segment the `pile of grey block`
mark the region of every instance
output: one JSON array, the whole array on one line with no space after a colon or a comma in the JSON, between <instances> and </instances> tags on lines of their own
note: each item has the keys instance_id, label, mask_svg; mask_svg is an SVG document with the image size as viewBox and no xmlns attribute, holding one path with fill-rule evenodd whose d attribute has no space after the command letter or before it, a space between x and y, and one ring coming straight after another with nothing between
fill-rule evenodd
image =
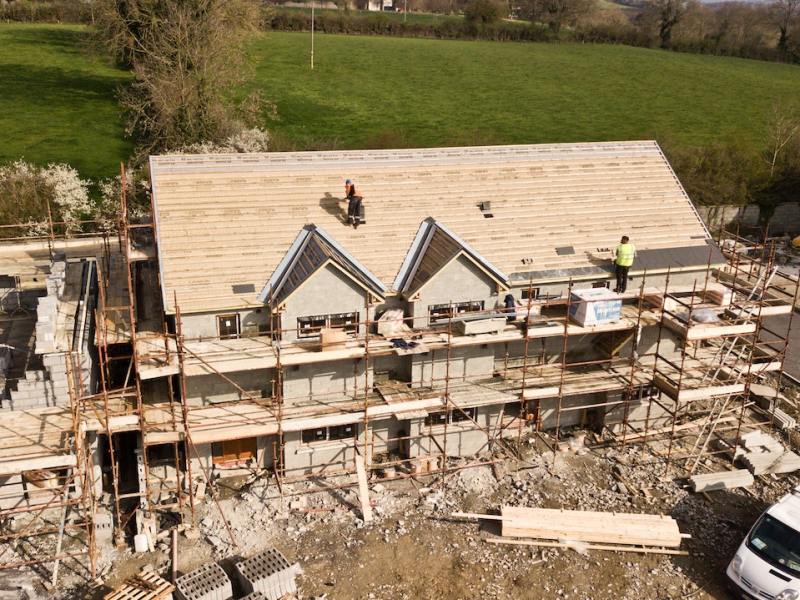
<instances>
[{"instance_id":1,"label":"pile of grey block","mask_svg":"<svg viewBox=\"0 0 800 600\"><path fill-rule=\"evenodd\" d=\"M253 592L241 599L244 600L267 600L266 596L259 592Z\"/></svg>"},{"instance_id":2,"label":"pile of grey block","mask_svg":"<svg viewBox=\"0 0 800 600\"><path fill-rule=\"evenodd\" d=\"M232 583L222 568L217 563L207 563L199 568L178 578L176 582L177 595L180 600L230 600L233 596Z\"/></svg>"},{"instance_id":3,"label":"pile of grey block","mask_svg":"<svg viewBox=\"0 0 800 600\"><path fill-rule=\"evenodd\" d=\"M243 592L249 594L259 591L267 600L278 600L288 594L296 594L297 590L294 577L300 572L299 564L290 565L284 556L276 549L270 548L251 558L241 561L235 565Z\"/></svg>"}]
</instances>

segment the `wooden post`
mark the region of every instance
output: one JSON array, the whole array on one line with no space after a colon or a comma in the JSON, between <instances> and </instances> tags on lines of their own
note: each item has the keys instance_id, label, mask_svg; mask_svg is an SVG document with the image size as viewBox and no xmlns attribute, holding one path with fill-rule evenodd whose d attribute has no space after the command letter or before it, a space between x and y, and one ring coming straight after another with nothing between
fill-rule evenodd
<instances>
[{"instance_id":1,"label":"wooden post","mask_svg":"<svg viewBox=\"0 0 800 600\"><path fill-rule=\"evenodd\" d=\"M171 562L171 581L174 585L177 579L178 547L178 535L177 528L172 528L172 540L171 553L172 557Z\"/></svg>"}]
</instances>

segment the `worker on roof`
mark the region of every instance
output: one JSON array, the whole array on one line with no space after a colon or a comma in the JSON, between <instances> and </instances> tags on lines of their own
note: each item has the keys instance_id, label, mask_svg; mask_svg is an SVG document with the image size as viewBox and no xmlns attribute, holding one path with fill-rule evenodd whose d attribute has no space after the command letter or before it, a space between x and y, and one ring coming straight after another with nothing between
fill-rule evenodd
<instances>
[{"instance_id":1,"label":"worker on roof","mask_svg":"<svg viewBox=\"0 0 800 600\"><path fill-rule=\"evenodd\" d=\"M636 254L635 246L631 244L628 236L622 236L620 243L616 248L614 254L614 262L617 286L614 291L618 293L625 293L627 285L629 267L630 268L633 264Z\"/></svg>"},{"instance_id":2,"label":"worker on roof","mask_svg":"<svg viewBox=\"0 0 800 600\"><path fill-rule=\"evenodd\" d=\"M360 219L362 196L357 195L355 185L351 179L347 179L345 183L345 192L348 203L347 216L347 223L352 225L357 229Z\"/></svg>"}]
</instances>

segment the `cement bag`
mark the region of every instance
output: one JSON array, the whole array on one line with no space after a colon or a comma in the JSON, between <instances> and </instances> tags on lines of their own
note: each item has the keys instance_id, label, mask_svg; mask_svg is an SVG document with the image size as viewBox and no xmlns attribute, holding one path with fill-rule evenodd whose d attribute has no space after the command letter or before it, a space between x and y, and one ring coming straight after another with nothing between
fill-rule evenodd
<instances>
[{"instance_id":1,"label":"cement bag","mask_svg":"<svg viewBox=\"0 0 800 600\"><path fill-rule=\"evenodd\" d=\"M712 323L717 322L720 320L716 312L711 309L706 308L693 311L691 319L699 323Z\"/></svg>"}]
</instances>

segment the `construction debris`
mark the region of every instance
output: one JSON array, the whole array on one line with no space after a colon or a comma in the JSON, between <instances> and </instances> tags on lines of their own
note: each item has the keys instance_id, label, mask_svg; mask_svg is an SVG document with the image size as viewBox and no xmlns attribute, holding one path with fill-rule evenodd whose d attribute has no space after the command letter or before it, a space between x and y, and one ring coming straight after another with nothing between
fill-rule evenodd
<instances>
[{"instance_id":1,"label":"construction debris","mask_svg":"<svg viewBox=\"0 0 800 600\"><path fill-rule=\"evenodd\" d=\"M742 469L737 470L708 473L693 476L688 479L692 490L697 493L728 489L734 489L740 487L750 487L754 482L753 476L748 470Z\"/></svg>"}]
</instances>

